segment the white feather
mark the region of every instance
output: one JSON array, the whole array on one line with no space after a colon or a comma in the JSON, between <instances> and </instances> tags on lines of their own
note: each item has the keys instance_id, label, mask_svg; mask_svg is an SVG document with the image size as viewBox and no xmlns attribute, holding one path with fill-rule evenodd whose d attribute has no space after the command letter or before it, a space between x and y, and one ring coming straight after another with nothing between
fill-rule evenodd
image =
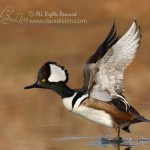
<instances>
[{"instance_id":1,"label":"white feather","mask_svg":"<svg viewBox=\"0 0 150 150\"><path fill-rule=\"evenodd\" d=\"M50 64L50 69L51 73L49 79L48 77L49 82L54 82L65 81L67 77L66 76L65 70L62 68L54 64Z\"/></svg>"},{"instance_id":2,"label":"white feather","mask_svg":"<svg viewBox=\"0 0 150 150\"><path fill-rule=\"evenodd\" d=\"M105 125L109 127L113 127L113 123L110 115L105 112L105 111L93 109L94 108L89 108L85 106L81 105L79 107L80 102L87 97L89 96L86 94L79 98L76 103L72 111L72 102L73 98L76 96L76 92L74 95L68 98L64 98L63 101L64 106L70 111L71 111L74 113L79 115L92 121L100 124Z\"/></svg>"},{"instance_id":3,"label":"white feather","mask_svg":"<svg viewBox=\"0 0 150 150\"><path fill-rule=\"evenodd\" d=\"M70 97L68 97L63 99L63 103L66 109L70 111L72 110L72 101L74 97L75 97L77 93L74 93L74 95Z\"/></svg>"}]
</instances>

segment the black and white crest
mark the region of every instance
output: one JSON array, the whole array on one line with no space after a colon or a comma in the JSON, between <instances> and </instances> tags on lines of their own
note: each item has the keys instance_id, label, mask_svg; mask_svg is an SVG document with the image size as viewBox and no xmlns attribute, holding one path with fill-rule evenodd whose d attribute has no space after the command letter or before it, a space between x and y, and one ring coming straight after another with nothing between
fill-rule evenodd
<instances>
[{"instance_id":1,"label":"black and white crest","mask_svg":"<svg viewBox=\"0 0 150 150\"><path fill-rule=\"evenodd\" d=\"M48 62L42 67L46 66L45 67L49 69L49 74L48 78L47 78L49 82L58 82L62 81L66 83L67 83L68 79L68 75L67 70L64 69L64 67L59 65L55 62Z\"/></svg>"}]
</instances>

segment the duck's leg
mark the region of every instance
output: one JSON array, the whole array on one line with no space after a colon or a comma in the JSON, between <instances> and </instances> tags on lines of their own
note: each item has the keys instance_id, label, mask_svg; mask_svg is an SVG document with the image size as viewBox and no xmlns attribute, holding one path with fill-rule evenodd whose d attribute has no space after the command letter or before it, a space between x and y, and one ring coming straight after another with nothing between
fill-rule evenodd
<instances>
[{"instance_id":1,"label":"duck's leg","mask_svg":"<svg viewBox=\"0 0 150 150\"><path fill-rule=\"evenodd\" d=\"M120 127L117 127L116 130L117 133L116 138L118 141L120 138Z\"/></svg>"}]
</instances>

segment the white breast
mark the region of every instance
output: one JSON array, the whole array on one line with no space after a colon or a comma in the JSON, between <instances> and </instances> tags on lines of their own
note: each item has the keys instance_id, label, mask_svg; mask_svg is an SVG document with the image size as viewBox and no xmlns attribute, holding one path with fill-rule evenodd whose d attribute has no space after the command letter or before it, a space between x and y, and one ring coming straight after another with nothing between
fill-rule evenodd
<instances>
[{"instance_id":1,"label":"white breast","mask_svg":"<svg viewBox=\"0 0 150 150\"><path fill-rule=\"evenodd\" d=\"M77 93L76 92L73 96L69 97L63 99L63 103L66 109L68 109L70 112L72 109L72 101L74 97L75 97Z\"/></svg>"},{"instance_id":2,"label":"white breast","mask_svg":"<svg viewBox=\"0 0 150 150\"><path fill-rule=\"evenodd\" d=\"M74 113L79 115L92 121L106 126L113 127L113 122L109 114L108 115L105 111L99 110L98 110L91 108L85 107L87 106L80 105L80 103L85 97L85 95L84 95L80 98L78 100L74 106L73 111L72 108L72 101L76 94L76 92L72 97L66 98L63 99L63 103L64 105L68 110L73 112Z\"/></svg>"}]
</instances>

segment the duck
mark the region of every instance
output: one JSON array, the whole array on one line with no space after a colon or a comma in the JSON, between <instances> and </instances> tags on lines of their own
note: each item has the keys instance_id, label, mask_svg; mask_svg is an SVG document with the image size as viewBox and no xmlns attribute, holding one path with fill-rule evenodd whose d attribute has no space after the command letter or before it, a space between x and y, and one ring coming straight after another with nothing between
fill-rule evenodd
<instances>
[{"instance_id":1,"label":"duck","mask_svg":"<svg viewBox=\"0 0 150 150\"><path fill-rule=\"evenodd\" d=\"M83 67L83 74L84 78L83 85L80 89L74 89L70 88L67 84L69 77L68 71L61 65L53 61L49 61L44 64L39 70L36 82L30 86L26 86L25 89L39 88L44 89L48 89L52 90L57 93L61 97L64 107L71 112L76 114L96 123L112 128L116 129L116 139L120 139L120 131L123 130L127 132L130 132L129 126L136 123L145 122L150 122L150 120L141 115L135 108L131 106L123 94L124 90L123 80L124 76L124 72L128 65L132 62L135 57L141 42L142 35L139 27L136 20L133 19L132 23L128 30L126 31L124 35L119 38L117 34L117 30L116 26L114 22L109 32L104 41L100 45L92 56L89 57Z\"/></svg>"}]
</instances>

